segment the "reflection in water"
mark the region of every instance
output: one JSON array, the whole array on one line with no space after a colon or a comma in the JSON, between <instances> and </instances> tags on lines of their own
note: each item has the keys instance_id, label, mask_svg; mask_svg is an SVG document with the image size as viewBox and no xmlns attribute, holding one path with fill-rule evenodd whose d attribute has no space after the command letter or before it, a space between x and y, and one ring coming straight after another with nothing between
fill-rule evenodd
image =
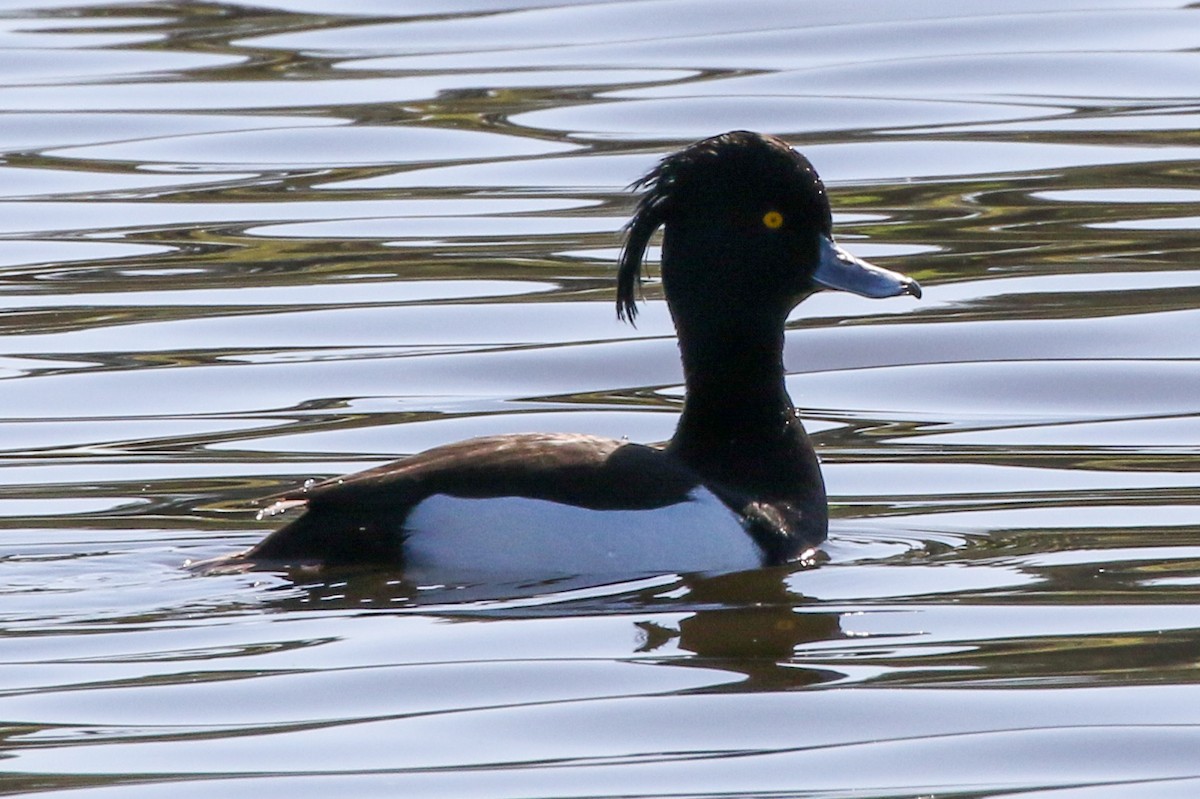
<instances>
[{"instance_id":1,"label":"reflection in water","mask_svg":"<svg viewBox=\"0 0 1200 799\"><path fill-rule=\"evenodd\" d=\"M342 8L312 3L32 6L0 19L5 81L0 90L0 425L1 761L9 790L107 795L380 794L512 796L615 795L827 796L1195 794L1198 537L1197 416L1196 7L1166 1L1110 8L1097 0L961 8L940 0L827 6L701 2L444 4ZM612 319L612 270L632 181L667 151L700 136L741 126L784 134L821 168L846 245L878 262L902 256L928 290L915 310L818 294L788 328L789 385L821 450L833 505L833 538L819 567L709 578L658 576L606 586L530 585L475 591L411 585L395 574L195 576L180 564L244 548L266 532L249 499L475 434L572 429L651 442L669 436L679 406L677 352L654 280L637 330Z\"/></svg>"},{"instance_id":2,"label":"reflection in water","mask_svg":"<svg viewBox=\"0 0 1200 799\"><path fill-rule=\"evenodd\" d=\"M638 624L646 634L646 651L653 652L652 642L661 638L671 638L678 649L689 654L686 658L671 660L676 665L727 671L745 675L745 680L732 685L714 685L700 690L772 691L793 689L841 679L844 675L832 669L812 668L795 659L796 650L804 644L841 638L838 613L808 613L801 607L807 603L804 597L792 593L779 570L769 569L758 572L735 574L690 581L683 602L699 606L693 614L679 620L676 631L647 622Z\"/></svg>"},{"instance_id":3,"label":"reflection in water","mask_svg":"<svg viewBox=\"0 0 1200 799\"><path fill-rule=\"evenodd\" d=\"M448 621L499 622L554 618L585 620L590 617L617 617L632 627L627 655L650 659L652 663L731 672L745 678L733 683L720 682L700 690L770 691L788 689L841 679L845 676L830 668L808 668L794 656L803 644L842 639L838 613L812 612L804 607L810 602L790 589L785 569L777 568L712 576L663 576L596 586L593 579L558 579L528 584L422 587L409 582L399 571L324 573L319 581L304 582L302 573L292 572L289 581L295 588L281 586L279 596L262 595L269 608L285 611L389 609L416 612Z\"/></svg>"}]
</instances>

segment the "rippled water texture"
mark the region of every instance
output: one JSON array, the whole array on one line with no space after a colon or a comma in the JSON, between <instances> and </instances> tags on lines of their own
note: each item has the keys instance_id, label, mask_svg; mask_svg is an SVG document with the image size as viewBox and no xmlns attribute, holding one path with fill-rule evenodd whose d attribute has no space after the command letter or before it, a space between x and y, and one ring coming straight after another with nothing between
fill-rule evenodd
<instances>
[{"instance_id":1,"label":"rippled water texture","mask_svg":"<svg viewBox=\"0 0 1200 799\"><path fill-rule=\"evenodd\" d=\"M305 0L64 6L33 0L0 18L0 793L103 797L999 797L1093 799L1194 796L1200 791L1200 445L1200 9L1181 2L1083 0L784 2L408 2ZM604 586L553 584L436 590L388 572L297 583L281 575L196 575L182 564L245 547L266 532L249 499L474 434L569 429L655 442L669 437L680 401L677 351L655 281L636 329L615 321L612 267L631 200L625 187L670 149L731 127L781 133L810 156L828 182L842 242L857 253L920 278L926 298L878 302L827 293L804 303L788 331L789 386L820 446L832 499L833 535L818 566L707 578L674 575Z\"/></svg>"}]
</instances>

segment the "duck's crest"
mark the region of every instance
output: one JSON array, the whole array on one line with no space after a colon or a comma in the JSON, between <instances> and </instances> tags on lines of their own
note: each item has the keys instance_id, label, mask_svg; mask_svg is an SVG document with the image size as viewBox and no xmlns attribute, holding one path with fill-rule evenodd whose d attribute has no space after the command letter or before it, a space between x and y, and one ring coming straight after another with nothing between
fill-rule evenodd
<instances>
[{"instance_id":1,"label":"duck's crest","mask_svg":"<svg viewBox=\"0 0 1200 799\"><path fill-rule=\"evenodd\" d=\"M745 183L751 190L764 188L753 181L764 176L774 182L805 186L813 212L822 223L822 229L828 234L831 223L824 187L810 163L781 139L748 131L738 130L701 140L663 159L649 173L629 186L631 190L644 190L626 230L626 240L619 259L617 310L618 318L633 323L637 315L636 297L645 251L655 230L667 222L676 205L687 202L694 189Z\"/></svg>"},{"instance_id":2,"label":"duck's crest","mask_svg":"<svg viewBox=\"0 0 1200 799\"><path fill-rule=\"evenodd\" d=\"M652 235L664 222L668 198L659 190L661 165L653 171L632 185L632 189L649 188L638 203L633 217L626 227L627 237L619 259L617 302L617 318L633 324L638 312L636 301L637 288L641 278L641 269L646 248Z\"/></svg>"},{"instance_id":3,"label":"duck's crest","mask_svg":"<svg viewBox=\"0 0 1200 799\"><path fill-rule=\"evenodd\" d=\"M617 314L619 319L633 323L637 315L636 296L645 251L653 234L666 220L680 171L702 157L715 155L731 138L755 134L739 131L703 140L664 158L647 174L629 186L632 191L644 191L626 228L626 240L619 259Z\"/></svg>"}]
</instances>

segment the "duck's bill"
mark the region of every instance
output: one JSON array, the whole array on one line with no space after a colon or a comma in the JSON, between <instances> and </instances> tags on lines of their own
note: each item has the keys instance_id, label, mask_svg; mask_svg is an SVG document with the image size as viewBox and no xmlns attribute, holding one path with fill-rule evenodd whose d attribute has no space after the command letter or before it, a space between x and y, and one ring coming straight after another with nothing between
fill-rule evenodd
<instances>
[{"instance_id":1,"label":"duck's bill","mask_svg":"<svg viewBox=\"0 0 1200 799\"><path fill-rule=\"evenodd\" d=\"M879 267L856 257L840 247L830 238L822 236L820 240L820 253L818 265L812 279L823 288L845 291L872 298L883 298L908 294L920 299L922 292L919 283L910 277Z\"/></svg>"}]
</instances>

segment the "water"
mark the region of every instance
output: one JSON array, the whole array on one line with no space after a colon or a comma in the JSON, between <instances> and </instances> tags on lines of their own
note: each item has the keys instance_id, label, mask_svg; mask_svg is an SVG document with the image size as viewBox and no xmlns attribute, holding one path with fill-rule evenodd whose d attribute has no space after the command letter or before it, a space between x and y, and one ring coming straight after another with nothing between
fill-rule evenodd
<instances>
[{"instance_id":1,"label":"water","mask_svg":"<svg viewBox=\"0 0 1200 799\"><path fill-rule=\"evenodd\" d=\"M0 14L0 593L0 793L76 796L767 797L1192 797L1200 787L1200 614L1200 370L1200 55L1200 11L1182 2L1047 0L966 5L939 0L900 3L524 2L357 3L352 14L328 0L142 5L33 1ZM833 535L817 564L716 578L671 575L607 585L540 584L439 591L385 571L295 582L274 574L197 576L181 564L246 547L274 525L256 521L250 499L470 435L522 430L575 430L655 442L671 435L681 379L668 320L653 281L637 329L615 322L612 266L631 199L624 187L671 148L738 126L783 134L810 156L830 186L840 238L855 252L922 280L924 300L817 295L794 316L788 338L789 385L820 445L832 501Z\"/></svg>"}]
</instances>

